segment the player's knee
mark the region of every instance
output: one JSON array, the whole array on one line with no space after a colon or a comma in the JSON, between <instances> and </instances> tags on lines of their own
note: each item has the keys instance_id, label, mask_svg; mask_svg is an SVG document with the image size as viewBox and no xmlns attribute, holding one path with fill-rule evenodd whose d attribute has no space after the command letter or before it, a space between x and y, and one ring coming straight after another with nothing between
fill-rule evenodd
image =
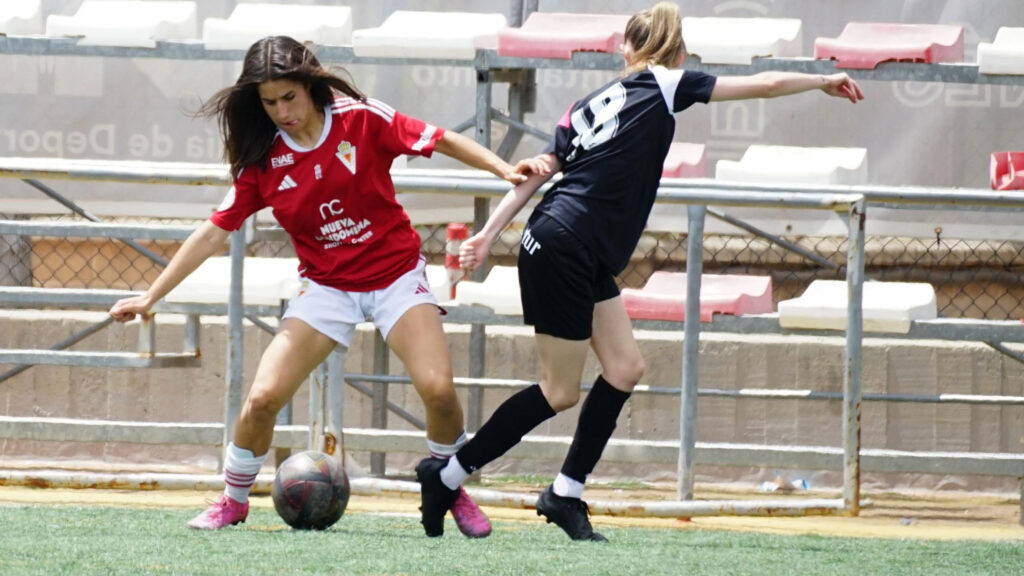
<instances>
[{"instance_id":1,"label":"player's knee","mask_svg":"<svg viewBox=\"0 0 1024 576\"><path fill-rule=\"evenodd\" d=\"M631 390L637 385L643 376L646 367L645 362L642 356L638 354L637 355L620 359L611 366L604 367L604 376L605 380L618 387Z\"/></svg>"},{"instance_id":2,"label":"player's knee","mask_svg":"<svg viewBox=\"0 0 1024 576\"><path fill-rule=\"evenodd\" d=\"M266 391L254 390L247 397L243 411L243 416L257 422L268 421L273 421L280 410L287 401L287 399L282 400L275 395Z\"/></svg>"},{"instance_id":3,"label":"player's knee","mask_svg":"<svg viewBox=\"0 0 1024 576\"><path fill-rule=\"evenodd\" d=\"M580 401L580 392L577 386L577 388L545 390L544 395L550 406L556 412L560 412L573 407Z\"/></svg>"},{"instance_id":4,"label":"player's knee","mask_svg":"<svg viewBox=\"0 0 1024 576\"><path fill-rule=\"evenodd\" d=\"M437 415L442 415L456 411L459 401L450 374L435 372L427 376L416 379L416 386L427 411Z\"/></svg>"}]
</instances>

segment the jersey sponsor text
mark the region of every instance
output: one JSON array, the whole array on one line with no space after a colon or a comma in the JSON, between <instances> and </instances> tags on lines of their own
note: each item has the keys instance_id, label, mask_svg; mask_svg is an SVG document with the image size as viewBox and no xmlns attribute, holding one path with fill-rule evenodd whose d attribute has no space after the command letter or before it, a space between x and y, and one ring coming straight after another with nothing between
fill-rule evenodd
<instances>
[{"instance_id":1,"label":"jersey sponsor text","mask_svg":"<svg viewBox=\"0 0 1024 576\"><path fill-rule=\"evenodd\" d=\"M286 154L271 158L271 164L273 169L279 168L283 166L292 165L294 164L294 158L292 153L288 153Z\"/></svg>"}]
</instances>

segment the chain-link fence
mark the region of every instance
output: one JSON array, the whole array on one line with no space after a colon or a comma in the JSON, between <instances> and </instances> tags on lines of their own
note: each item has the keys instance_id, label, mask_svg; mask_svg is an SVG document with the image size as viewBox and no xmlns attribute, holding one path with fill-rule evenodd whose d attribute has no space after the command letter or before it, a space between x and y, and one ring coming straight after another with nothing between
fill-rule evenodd
<instances>
[{"instance_id":1,"label":"chain-link fence","mask_svg":"<svg viewBox=\"0 0 1024 576\"><path fill-rule=\"evenodd\" d=\"M946 316L1001 320L1024 317L1024 242L989 240L926 239L895 237L868 237L866 245L866 276L873 280L928 282L936 288L940 315ZM117 240L0 235L0 284L54 288L104 288L145 290L164 266ZM781 238L818 257L818 262L762 237L710 234L704 240L704 269L706 273L763 275L772 276L774 302L798 296L813 279L843 279L846 256L846 237L789 236ZM663 232L648 232L641 240L628 267L619 277L620 286L641 287L655 270L684 271L686 267L686 235ZM423 251L431 264L444 264L446 225L419 226ZM492 249L491 265L515 265L521 229L515 226L506 231ZM294 257L294 249L288 241L259 241L251 244L246 252L251 256ZM168 261L181 244L171 241L145 241L140 244ZM175 220L151 219L147 223L187 225L195 222ZM62 220L73 221L79 218L68 216Z\"/></svg>"}]
</instances>

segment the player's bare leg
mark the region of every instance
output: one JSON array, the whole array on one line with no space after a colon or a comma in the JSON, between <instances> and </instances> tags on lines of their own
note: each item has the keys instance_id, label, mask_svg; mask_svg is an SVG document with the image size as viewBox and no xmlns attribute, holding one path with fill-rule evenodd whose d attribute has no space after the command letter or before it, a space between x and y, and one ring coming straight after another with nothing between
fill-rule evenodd
<instances>
[{"instance_id":1,"label":"player's bare leg","mask_svg":"<svg viewBox=\"0 0 1024 576\"><path fill-rule=\"evenodd\" d=\"M450 353L436 306L424 304L412 307L400 318L388 335L388 343L402 361L425 406L427 435L431 457L417 467L418 475L423 468L442 467L465 441L462 409L452 381ZM425 486L421 481L424 521L428 535L443 535L443 517L449 508L461 532L469 537L477 538L489 535L491 531L489 520L461 486L455 492L428 480Z\"/></svg>"},{"instance_id":2,"label":"player's bare leg","mask_svg":"<svg viewBox=\"0 0 1024 576\"><path fill-rule=\"evenodd\" d=\"M245 521L248 511L248 494L265 459L272 441L273 431L278 411L291 400L295 392L312 370L323 361L335 346L335 342L317 331L301 320L289 318L284 320L261 358L253 384L244 404L235 429L234 440L227 448L225 462L225 493L205 511L190 521L187 526L197 529L215 530Z\"/></svg>"}]
</instances>

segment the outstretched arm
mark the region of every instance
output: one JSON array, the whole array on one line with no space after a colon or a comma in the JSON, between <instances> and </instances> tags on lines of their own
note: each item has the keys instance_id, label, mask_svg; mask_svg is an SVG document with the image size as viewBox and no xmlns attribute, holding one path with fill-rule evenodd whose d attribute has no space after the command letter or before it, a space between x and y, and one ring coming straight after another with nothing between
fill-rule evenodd
<instances>
[{"instance_id":1,"label":"outstretched arm","mask_svg":"<svg viewBox=\"0 0 1024 576\"><path fill-rule=\"evenodd\" d=\"M207 220L189 236L166 267L146 292L141 295L120 300L113 305L109 312L114 319L121 322L126 322L135 318L136 314L146 316L152 305L161 299L197 268L204 261L215 253L222 247L230 232L222 229Z\"/></svg>"},{"instance_id":2,"label":"outstretched arm","mask_svg":"<svg viewBox=\"0 0 1024 576\"><path fill-rule=\"evenodd\" d=\"M489 254L490 247L516 214L520 211L534 193L557 172L561 169L561 165L553 154L543 154L532 158L520 161L515 168L517 172L529 174L525 181L512 188L502 199L489 218L484 227L470 238L463 242L460 248L460 267L471 270L480 266Z\"/></svg>"},{"instance_id":3,"label":"outstretched arm","mask_svg":"<svg viewBox=\"0 0 1024 576\"><path fill-rule=\"evenodd\" d=\"M480 144L455 132L446 130L440 140L436 142L434 150L440 153L453 158L469 166L489 172L514 184L522 183L528 178L522 173L517 171L517 169Z\"/></svg>"},{"instance_id":4,"label":"outstretched arm","mask_svg":"<svg viewBox=\"0 0 1024 576\"><path fill-rule=\"evenodd\" d=\"M749 76L723 76L718 78L711 95L711 101L719 101L758 98L774 98L819 89L831 96L845 98L855 103L864 98L863 92L857 83L844 73L824 75L784 72L764 72Z\"/></svg>"}]
</instances>

